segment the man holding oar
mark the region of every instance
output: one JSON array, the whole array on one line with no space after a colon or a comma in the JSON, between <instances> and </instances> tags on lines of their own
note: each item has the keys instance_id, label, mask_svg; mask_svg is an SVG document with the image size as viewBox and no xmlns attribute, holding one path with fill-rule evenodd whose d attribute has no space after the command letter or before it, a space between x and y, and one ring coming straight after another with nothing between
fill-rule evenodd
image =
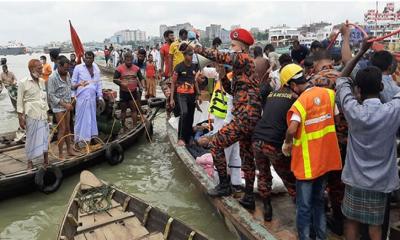
<instances>
[{"instance_id":1,"label":"man holding oar","mask_svg":"<svg viewBox=\"0 0 400 240\"><path fill-rule=\"evenodd\" d=\"M131 113L132 123L132 127L135 127L137 123L137 114L139 110L140 112L139 106L140 96L139 89L139 85L144 86L144 78L138 66L132 64L133 56L131 52L126 52L124 56L124 64L121 64L116 70L114 74L114 78L113 82L120 86L120 93L121 115L121 120L125 130L129 129L128 128L125 123L126 115L126 111L129 106Z\"/></svg>"}]
</instances>

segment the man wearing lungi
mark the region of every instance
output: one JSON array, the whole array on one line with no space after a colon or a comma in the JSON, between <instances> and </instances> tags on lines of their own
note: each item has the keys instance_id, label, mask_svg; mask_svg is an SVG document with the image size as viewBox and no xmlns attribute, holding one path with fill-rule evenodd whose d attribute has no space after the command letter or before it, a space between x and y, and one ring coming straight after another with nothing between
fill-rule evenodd
<instances>
[{"instance_id":1,"label":"man wearing lungi","mask_svg":"<svg viewBox=\"0 0 400 240\"><path fill-rule=\"evenodd\" d=\"M44 166L48 166L48 146L49 126L47 120L47 114L48 106L46 97L47 95L45 91L45 82L40 77L42 73L42 63L37 59L33 59L29 61L28 67L31 75L21 80L19 84L17 96L17 111L19 120L19 124L22 129L26 129L26 138L25 149L28 160L28 169L33 169L33 160L41 156L44 158Z\"/></svg>"},{"instance_id":2,"label":"man wearing lungi","mask_svg":"<svg viewBox=\"0 0 400 240\"><path fill-rule=\"evenodd\" d=\"M73 89L76 89L76 111L74 131L74 139L76 143L84 141L85 142L90 142L93 137L98 136L98 132L96 116L96 101L102 100L102 84L100 78L100 71L98 67L94 62L94 52L89 51L84 54L84 63L76 66L71 80Z\"/></svg>"}]
</instances>

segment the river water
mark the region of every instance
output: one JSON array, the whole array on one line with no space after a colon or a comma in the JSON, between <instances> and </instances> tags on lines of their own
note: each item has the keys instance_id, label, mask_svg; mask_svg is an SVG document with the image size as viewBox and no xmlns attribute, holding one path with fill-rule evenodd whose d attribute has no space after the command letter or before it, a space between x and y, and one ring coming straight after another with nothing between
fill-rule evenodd
<instances>
[{"instance_id":1,"label":"river water","mask_svg":"<svg viewBox=\"0 0 400 240\"><path fill-rule=\"evenodd\" d=\"M145 200L154 206L166 211L172 216L181 220L212 238L224 240L234 239L233 235L228 231L222 220L202 192L197 189L183 163L178 159L169 143L166 134L165 113L155 119L153 144L149 144L144 136L133 146L125 152L125 161L119 165L110 167L106 162L89 169L98 177L117 186L123 190ZM63 183L57 192L47 195L37 192L6 200L0 202L0 239L31 240L39 240L56 239L60 222L66 209L67 203L74 187L79 180L79 173L65 178ZM0 133L16 130L18 126L17 118L5 89L0 95ZM7 56L7 62L10 70L20 79L28 74L27 62L32 58L39 58L40 55L35 54L31 55ZM103 76L104 86L114 88L107 76Z\"/></svg>"}]
</instances>

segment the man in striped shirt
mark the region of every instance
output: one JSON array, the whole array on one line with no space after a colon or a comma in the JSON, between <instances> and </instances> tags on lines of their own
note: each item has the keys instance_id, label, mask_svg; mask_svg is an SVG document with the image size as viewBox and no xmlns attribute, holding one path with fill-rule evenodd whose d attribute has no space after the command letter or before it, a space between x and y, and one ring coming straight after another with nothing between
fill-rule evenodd
<instances>
[{"instance_id":1,"label":"man in striped shirt","mask_svg":"<svg viewBox=\"0 0 400 240\"><path fill-rule=\"evenodd\" d=\"M71 138L66 136L70 133L70 124L71 111L73 110L73 106L71 102L71 83L69 73L68 73L70 60L64 56L60 56L57 58L58 64L58 68L50 75L48 83L48 91L49 103L53 112L55 114L58 125L58 140L59 158L64 159L63 148L65 142L67 146L67 154L70 156L76 156L76 153L72 149Z\"/></svg>"}]
</instances>

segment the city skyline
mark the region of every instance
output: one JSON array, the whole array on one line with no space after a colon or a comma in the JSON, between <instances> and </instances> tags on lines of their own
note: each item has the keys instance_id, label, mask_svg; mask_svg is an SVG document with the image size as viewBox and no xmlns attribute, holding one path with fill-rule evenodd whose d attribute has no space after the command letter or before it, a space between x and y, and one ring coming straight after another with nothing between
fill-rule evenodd
<instances>
[{"instance_id":1,"label":"city skyline","mask_svg":"<svg viewBox=\"0 0 400 240\"><path fill-rule=\"evenodd\" d=\"M226 2L216 3L209 2L201 3L196 1L183 6L181 1L178 5L173 2L113 2L111 7L107 2L76 2L72 3L64 2L30 2L26 3L16 2L3 2L0 11L0 15L9 22L15 22L15 24L0 26L1 33L8 33L0 35L0 45L5 45L9 41L14 40L29 46L42 45L52 41L68 41L70 37L68 19L70 19L83 42L97 41L101 42L118 31L126 29L138 29L146 32L146 36L159 36L160 25L164 24L168 26L188 22L198 29L205 31L210 24L216 24L229 31L232 25L240 25L245 28L258 28L262 31L267 28L281 24L285 24L292 27L296 27L313 22L326 21L334 24L343 22L347 19L353 22L362 22L366 10L375 8L375 2L364 2L248 2L244 3L236 2L230 3ZM128 14L132 9L139 9L135 14ZM379 2L380 10L384 7L385 2ZM86 18L90 16L99 16L90 21ZM194 13L191 6L197 6ZM152 11L139 11L146 8ZM117 9L121 14L115 14ZM49 11L43 12L46 7ZM108 11L109 15L103 14ZM241 11L237 11L240 7ZM325 13L329 10L329 14Z\"/></svg>"}]
</instances>

